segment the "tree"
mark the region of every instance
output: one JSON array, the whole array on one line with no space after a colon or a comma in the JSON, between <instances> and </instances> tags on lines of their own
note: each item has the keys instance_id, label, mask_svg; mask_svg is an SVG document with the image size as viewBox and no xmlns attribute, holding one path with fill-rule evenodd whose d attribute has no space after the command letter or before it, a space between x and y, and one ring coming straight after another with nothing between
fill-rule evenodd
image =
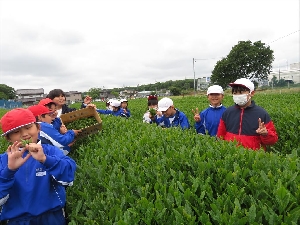
<instances>
[{"instance_id":1,"label":"tree","mask_svg":"<svg viewBox=\"0 0 300 225\"><path fill-rule=\"evenodd\" d=\"M239 41L237 45L234 46L226 58L224 58L217 62L211 76L211 83L220 85L225 89L229 83L234 81L239 78L247 78L251 80L255 79L259 81L268 79L268 75L272 68L272 63L274 60L273 50L271 50L269 46L265 46L265 44L259 41L253 43L250 41Z\"/></svg>"},{"instance_id":2,"label":"tree","mask_svg":"<svg viewBox=\"0 0 300 225\"><path fill-rule=\"evenodd\" d=\"M0 94L1 92L4 94L1 94L1 98L8 100L9 99L15 99L16 97L16 91L14 90L15 89L4 84L0 84ZM3 97L7 96L6 97L6 98Z\"/></svg>"},{"instance_id":3,"label":"tree","mask_svg":"<svg viewBox=\"0 0 300 225\"><path fill-rule=\"evenodd\" d=\"M87 93L88 95L94 99L99 99L100 95L100 91L103 89L100 88L90 88Z\"/></svg>"},{"instance_id":4,"label":"tree","mask_svg":"<svg viewBox=\"0 0 300 225\"><path fill-rule=\"evenodd\" d=\"M270 85L275 87L278 86L278 81L276 76L272 76L274 77L271 79Z\"/></svg>"},{"instance_id":5,"label":"tree","mask_svg":"<svg viewBox=\"0 0 300 225\"><path fill-rule=\"evenodd\" d=\"M8 100L9 99L5 93L1 92L0 93L0 100L5 99L3 100Z\"/></svg>"},{"instance_id":6,"label":"tree","mask_svg":"<svg viewBox=\"0 0 300 225\"><path fill-rule=\"evenodd\" d=\"M179 88L175 87L170 87L170 92L171 90L172 95L177 96L179 96L181 94L181 90Z\"/></svg>"}]
</instances>

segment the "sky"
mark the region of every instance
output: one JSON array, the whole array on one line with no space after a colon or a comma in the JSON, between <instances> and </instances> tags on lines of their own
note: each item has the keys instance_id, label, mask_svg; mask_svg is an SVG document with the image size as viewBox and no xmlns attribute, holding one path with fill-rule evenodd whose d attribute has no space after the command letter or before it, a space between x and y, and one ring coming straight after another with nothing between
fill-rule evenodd
<instances>
[{"instance_id":1,"label":"sky","mask_svg":"<svg viewBox=\"0 0 300 225\"><path fill-rule=\"evenodd\" d=\"M217 61L228 55L231 49L241 41L262 41L274 51L274 59L273 70L288 70L290 64L300 62L300 0L115 0L0 0L0 84L5 84L15 89L44 88L45 94L54 89L61 89L65 91L87 91L91 88L99 88L103 89L150 84L172 80L182 80L210 76ZM193 67L193 57L196 61Z\"/></svg>"}]
</instances>

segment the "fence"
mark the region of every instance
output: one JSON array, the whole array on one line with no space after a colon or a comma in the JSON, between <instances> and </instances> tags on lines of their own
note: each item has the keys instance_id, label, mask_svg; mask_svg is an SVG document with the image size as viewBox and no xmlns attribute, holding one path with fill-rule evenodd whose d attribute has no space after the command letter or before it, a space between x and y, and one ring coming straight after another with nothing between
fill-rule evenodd
<instances>
[{"instance_id":1,"label":"fence","mask_svg":"<svg viewBox=\"0 0 300 225\"><path fill-rule=\"evenodd\" d=\"M9 109L17 108L22 107L22 102L9 101L5 100L0 100L0 108Z\"/></svg>"}]
</instances>

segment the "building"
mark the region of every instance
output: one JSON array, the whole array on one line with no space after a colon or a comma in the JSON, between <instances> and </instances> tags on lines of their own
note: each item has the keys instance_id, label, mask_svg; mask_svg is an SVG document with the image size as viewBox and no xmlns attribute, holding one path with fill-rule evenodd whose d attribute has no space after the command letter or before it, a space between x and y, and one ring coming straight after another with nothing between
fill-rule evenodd
<instances>
[{"instance_id":1,"label":"building","mask_svg":"<svg viewBox=\"0 0 300 225\"><path fill-rule=\"evenodd\" d=\"M81 102L82 100L82 93L77 91L68 91L70 92L65 92L66 98L66 103L68 104L72 104L76 102Z\"/></svg>"},{"instance_id":2,"label":"building","mask_svg":"<svg viewBox=\"0 0 300 225\"><path fill-rule=\"evenodd\" d=\"M275 76L279 82L280 79L284 79L287 82L291 83L292 82L296 84L299 84L300 82L300 62L298 63L294 63L289 65L290 68L285 70L281 70L279 67L277 70L273 70L268 76L268 81L271 82L273 77Z\"/></svg>"},{"instance_id":3,"label":"building","mask_svg":"<svg viewBox=\"0 0 300 225\"><path fill-rule=\"evenodd\" d=\"M17 89L16 92L16 96L18 101L23 102L21 103L25 106L29 106L34 104L38 102L42 99L44 98L44 89L42 88L38 88L40 89Z\"/></svg>"},{"instance_id":4,"label":"building","mask_svg":"<svg viewBox=\"0 0 300 225\"><path fill-rule=\"evenodd\" d=\"M101 90L99 93L99 98L103 101L107 100L108 99L112 99L117 97L111 93L113 91L109 90Z\"/></svg>"},{"instance_id":5,"label":"building","mask_svg":"<svg viewBox=\"0 0 300 225\"><path fill-rule=\"evenodd\" d=\"M207 90L208 87L210 83L210 77L202 77L197 79L196 90L198 91L203 90Z\"/></svg>"},{"instance_id":6,"label":"building","mask_svg":"<svg viewBox=\"0 0 300 225\"><path fill-rule=\"evenodd\" d=\"M129 99L133 98L133 97L137 92L134 90L123 90L125 91L120 91L119 97L122 98Z\"/></svg>"}]
</instances>

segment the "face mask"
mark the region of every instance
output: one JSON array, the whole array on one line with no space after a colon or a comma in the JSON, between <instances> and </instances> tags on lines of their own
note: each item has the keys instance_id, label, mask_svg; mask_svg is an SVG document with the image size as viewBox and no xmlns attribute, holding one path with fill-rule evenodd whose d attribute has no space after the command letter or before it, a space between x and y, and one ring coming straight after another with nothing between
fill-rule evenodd
<instances>
[{"instance_id":1,"label":"face mask","mask_svg":"<svg viewBox=\"0 0 300 225\"><path fill-rule=\"evenodd\" d=\"M237 105L242 106L243 106L251 99L249 97L249 100L247 98L248 94L242 94L240 95L233 95L233 100Z\"/></svg>"}]
</instances>

